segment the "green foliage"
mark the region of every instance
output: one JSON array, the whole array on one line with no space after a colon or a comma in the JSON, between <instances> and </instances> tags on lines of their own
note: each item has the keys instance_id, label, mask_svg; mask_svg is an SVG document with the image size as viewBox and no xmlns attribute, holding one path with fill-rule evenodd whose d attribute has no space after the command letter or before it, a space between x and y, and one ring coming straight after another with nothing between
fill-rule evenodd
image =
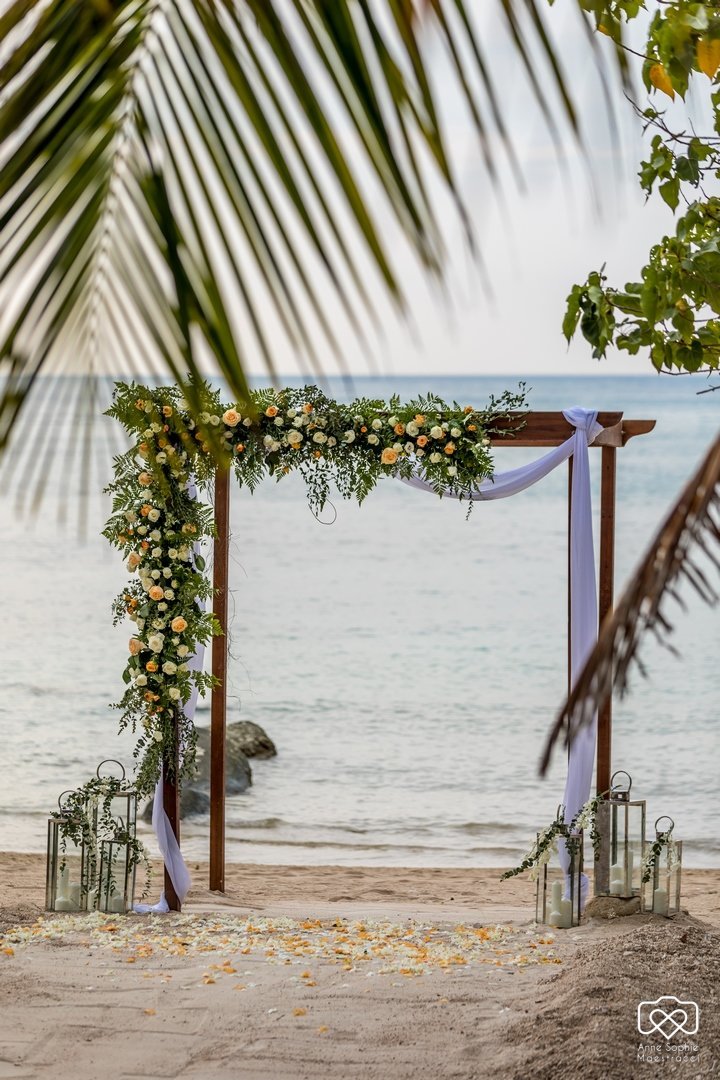
<instances>
[{"instance_id":1,"label":"green foliage","mask_svg":"<svg viewBox=\"0 0 720 1080\"><path fill-rule=\"evenodd\" d=\"M659 106L637 107L646 129L654 129L648 156L639 169L639 184L649 197L656 193L675 212L682 206L674 231L652 247L639 279L621 289L608 286L603 271L591 273L584 284L574 286L568 297L563 333L569 341L579 327L597 358L605 356L610 345L633 355L646 348L657 371L711 372L718 369L720 354L720 200L709 188L720 176L720 90L715 90L720 72L720 4L676 0L655 10L648 29L642 75L648 92L684 97L692 78L699 95L706 94L713 115L713 133L699 135L695 130L677 131L669 127ZM623 45L622 25L649 7L646 3L586 3L598 26Z\"/></svg>"},{"instance_id":2,"label":"green foliage","mask_svg":"<svg viewBox=\"0 0 720 1080\"><path fill-rule=\"evenodd\" d=\"M121 423L133 442L129 451L115 459L111 516L102 535L125 555L132 579L112 605L115 624L127 617L136 626L123 676L126 689L117 707L122 711L120 726L136 732L137 787L140 794L152 793L163 761L173 762L181 745L181 776L193 774L197 735L183 708L195 688L201 693L213 686L213 678L191 668L189 661L199 645L208 643L220 629L208 606L213 594L200 547L215 534L211 507L193 496L192 486L205 494L214 480L218 460L233 471L239 484L253 490L268 475L278 480L296 469L304 479L310 506L319 515L334 483L343 497L363 501L381 478L421 475L439 495L448 490L466 501L470 512L474 487L493 473L490 438L513 413L519 428L523 419L515 414L526 404L523 383L517 393L505 392L482 408L447 403L432 395L408 402L359 399L347 405L331 400L316 387L258 391L235 407L226 407L206 384L192 382L193 412L178 388L117 383L109 414Z\"/></svg>"}]
</instances>

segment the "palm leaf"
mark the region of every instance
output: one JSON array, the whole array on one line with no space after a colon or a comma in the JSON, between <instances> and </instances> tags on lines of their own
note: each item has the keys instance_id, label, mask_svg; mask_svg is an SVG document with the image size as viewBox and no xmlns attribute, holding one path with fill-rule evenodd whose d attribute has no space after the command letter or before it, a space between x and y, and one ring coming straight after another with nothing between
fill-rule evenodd
<instances>
[{"instance_id":1,"label":"palm leaf","mask_svg":"<svg viewBox=\"0 0 720 1080\"><path fill-rule=\"evenodd\" d=\"M716 570L720 571L720 439L719 435L711 445L703 461L682 492L658 531L614 610L602 625L597 644L550 731L542 759L541 772L546 771L554 748L561 739L567 745L605 703L616 688L621 695L627 692L629 676L634 666L645 673L638 652L644 638L650 633L663 645L675 652L671 639L673 627L667 612L667 601L672 600L683 609L684 605L678 589L688 582L706 603L715 604L720 596L720 586L708 579L698 557L705 556Z\"/></svg>"},{"instance_id":2,"label":"palm leaf","mask_svg":"<svg viewBox=\"0 0 720 1080\"><path fill-rule=\"evenodd\" d=\"M245 373L252 356L272 374L289 351L317 375L323 345L342 361L341 343L348 331L363 340L378 318L373 308L370 272L401 311L407 302L394 264L388 215L429 273L441 275L447 252L431 194L433 172L452 195L471 238L466 211L455 179L429 65L430 26L437 30L479 136L488 175L497 183L502 155L518 178L520 172L482 46L462 0L283 0L122 0L88 3L71 0L11 0L0 17L0 444L5 449L41 373L80 370L86 394L94 393L92 380L142 371L170 374L193 400L193 387L209 363L222 374L239 402L247 397ZM552 131L562 117L577 132L573 101L543 24L530 3L531 19L521 19L529 0L497 0ZM534 42L542 55L556 99L546 94L529 50ZM328 297L338 315L330 320Z\"/></svg>"}]
</instances>

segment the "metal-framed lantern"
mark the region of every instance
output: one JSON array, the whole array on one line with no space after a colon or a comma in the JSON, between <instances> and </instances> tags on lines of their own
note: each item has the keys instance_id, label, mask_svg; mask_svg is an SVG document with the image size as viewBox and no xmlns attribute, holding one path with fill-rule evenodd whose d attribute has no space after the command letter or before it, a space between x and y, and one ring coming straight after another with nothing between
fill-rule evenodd
<instances>
[{"instance_id":1,"label":"metal-framed lantern","mask_svg":"<svg viewBox=\"0 0 720 1080\"><path fill-rule=\"evenodd\" d=\"M631 799L632 779L627 772L620 770L613 774L608 802L610 813L610 858L609 895L625 898L639 897L642 905L642 862L645 852L646 820L646 801Z\"/></svg>"},{"instance_id":2,"label":"metal-framed lantern","mask_svg":"<svg viewBox=\"0 0 720 1080\"><path fill-rule=\"evenodd\" d=\"M682 864L682 841L675 841L672 835L675 823L669 816L661 816L655 822L655 842L648 843L645 865L651 864L652 868L648 883L650 895L645 907L654 914L668 917L676 916L680 911L681 874ZM660 823L667 823L663 828Z\"/></svg>"},{"instance_id":3,"label":"metal-framed lantern","mask_svg":"<svg viewBox=\"0 0 720 1080\"><path fill-rule=\"evenodd\" d=\"M109 789L105 795L101 795L102 813L98 801L94 809L95 831L98 839L99 859L97 906L101 912L124 913L133 909L136 867L131 848L136 839L137 794L133 787L126 785L126 773L121 763L113 759L107 759L98 766L96 773L98 779L107 783ZM116 765L121 771L121 777L105 777L101 771L105 765Z\"/></svg>"},{"instance_id":4,"label":"metal-framed lantern","mask_svg":"<svg viewBox=\"0 0 720 1080\"><path fill-rule=\"evenodd\" d=\"M550 865L549 860L540 868L537 879L536 894L536 914L535 921L560 929L566 929L580 924L582 908L583 851L584 841L583 832L579 830L558 842L565 844L568 862L567 871L558 865Z\"/></svg>"},{"instance_id":5,"label":"metal-framed lantern","mask_svg":"<svg viewBox=\"0 0 720 1080\"><path fill-rule=\"evenodd\" d=\"M93 876L94 860L86 842L82 821L74 813L73 809L67 805L66 797L75 793L71 790L62 793L58 799L59 811L48 818L48 835L46 869L46 910L62 912L77 912L86 910L94 901L94 885Z\"/></svg>"}]
</instances>

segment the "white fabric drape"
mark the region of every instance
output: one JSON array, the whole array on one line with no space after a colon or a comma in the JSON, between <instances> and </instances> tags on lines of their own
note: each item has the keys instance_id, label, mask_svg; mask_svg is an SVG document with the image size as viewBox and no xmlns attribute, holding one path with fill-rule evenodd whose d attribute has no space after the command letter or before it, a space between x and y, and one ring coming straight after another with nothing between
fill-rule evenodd
<instances>
[{"instance_id":1,"label":"white fabric drape","mask_svg":"<svg viewBox=\"0 0 720 1080\"><path fill-rule=\"evenodd\" d=\"M570 674L573 685L583 667L586 659L597 640L598 626L598 611L592 521L592 507L588 448L603 428L597 422L597 412L576 407L562 413L575 430L574 434L562 444L528 465L495 474L472 492L472 499L479 501L490 501L510 497L532 486L569 458L573 457L570 524ZM567 777L563 799L566 821L570 821L590 796L595 752L596 721L582 730L573 740L569 752ZM433 486L418 476L403 480L406 484L419 490L434 491ZM567 869L566 851L560 849L561 864ZM446 492L447 497L458 498L456 494Z\"/></svg>"}]
</instances>

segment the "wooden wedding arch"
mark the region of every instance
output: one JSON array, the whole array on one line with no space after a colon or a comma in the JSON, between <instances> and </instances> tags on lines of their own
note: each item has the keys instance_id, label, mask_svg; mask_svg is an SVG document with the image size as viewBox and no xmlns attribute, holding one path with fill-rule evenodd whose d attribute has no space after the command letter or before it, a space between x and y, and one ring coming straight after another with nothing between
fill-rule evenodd
<instances>
[{"instance_id":1,"label":"wooden wedding arch","mask_svg":"<svg viewBox=\"0 0 720 1080\"><path fill-rule=\"evenodd\" d=\"M228 471L217 471L215 481L214 514L217 533L214 543L213 585L215 593L214 612L224 633L212 642L212 673L219 681L211 695L210 834L209 885L213 891L225 892L225 743L227 702L229 531L230 484ZM617 451L633 437L647 434L655 428L655 420L624 420L623 412L598 412L597 420L603 429L590 446L601 449L600 542L599 562L598 609L600 626L612 609L614 582L616 464ZM572 436L575 430L560 412L533 412L513 415L498 425L501 430L490 438L492 445L542 448L558 446ZM609 698L598 714L596 785L598 793L610 787L612 747L612 704ZM164 786L164 807L178 842L180 833L179 787L166 779ZM180 910L180 904L167 870L165 874L165 894L171 910ZM568 518L570 509L573 456L569 459ZM570 637L568 632L568 684L570 680ZM568 623L570 599L570 577L568 568ZM602 888L601 867L595 883ZM517 422L521 418L524 426L517 432Z\"/></svg>"}]
</instances>

